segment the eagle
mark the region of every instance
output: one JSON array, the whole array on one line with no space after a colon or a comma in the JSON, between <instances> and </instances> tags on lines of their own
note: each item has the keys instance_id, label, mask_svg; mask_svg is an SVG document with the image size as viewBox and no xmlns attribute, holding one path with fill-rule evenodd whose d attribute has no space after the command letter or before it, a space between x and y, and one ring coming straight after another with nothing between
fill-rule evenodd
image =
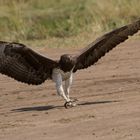
<instances>
[{"instance_id":1,"label":"eagle","mask_svg":"<svg viewBox=\"0 0 140 140\"><path fill-rule=\"evenodd\" d=\"M72 84L73 74L79 70L88 68L89 67L95 64L98 60L115 47L122 42L123 42L128 39L128 37L133 35L139 31L140 29L140 19L130 24L123 26L105 34L102 36L98 38L81 51L80 51L76 54L71 55L67 54L61 55L59 60L54 60L38 53L23 44L19 43L11 42L0 41L0 73L8 76L15 79L15 80L26 83L30 85L38 85L42 84L46 80L51 80L55 82L56 90L59 96L60 96L65 100L64 105L67 109L68 108L76 106L76 100L71 99L70 96L70 88Z\"/></svg>"}]
</instances>

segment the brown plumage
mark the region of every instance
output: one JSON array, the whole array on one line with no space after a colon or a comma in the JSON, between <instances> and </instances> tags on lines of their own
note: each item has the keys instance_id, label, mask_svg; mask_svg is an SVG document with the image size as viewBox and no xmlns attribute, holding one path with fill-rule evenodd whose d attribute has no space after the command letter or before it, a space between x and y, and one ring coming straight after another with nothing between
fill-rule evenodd
<instances>
[{"instance_id":1,"label":"brown plumage","mask_svg":"<svg viewBox=\"0 0 140 140\"><path fill-rule=\"evenodd\" d=\"M92 65L98 61L104 55L115 47L122 42L124 42L130 36L131 36L140 30L140 20L136 21L131 24L121 27L110 32L106 34L99 38L89 45L88 46L85 50L74 56L68 55L61 55L60 60L56 61L41 55L37 53L31 49L22 44L16 43L2 42L1 40L0 45L0 73L7 75L19 81L29 84L37 85L42 83L46 80L52 78L51 73L52 75L52 70L55 68L59 68L63 70L65 72L67 72L73 69L73 72L77 72L75 71L86 68Z\"/></svg>"},{"instance_id":2,"label":"brown plumage","mask_svg":"<svg viewBox=\"0 0 140 140\"><path fill-rule=\"evenodd\" d=\"M47 79L51 79L51 70L55 67L57 67L58 63L39 54L22 44L16 43L14 43L0 42L0 71L1 73L9 76L19 81L30 84L37 85L42 83Z\"/></svg>"},{"instance_id":3,"label":"brown plumage","mask_svg":"<svg viewBox=\"0 0 140 140\"><path fill-rule=\"evenodd\" d=\"M86 68L92 65L98 61L104 55L115 47L122 42L123 42L128 39L129 36L131 36L136 33L140 30L140 20L133 22L133 23L122 27L114 30L110 32L95 40L95 41L88 45L88 47L83 51L79 53L76 57L76 65L74 69L74 72L78 71L77 70Z\"/></svg>"}]
</instances>

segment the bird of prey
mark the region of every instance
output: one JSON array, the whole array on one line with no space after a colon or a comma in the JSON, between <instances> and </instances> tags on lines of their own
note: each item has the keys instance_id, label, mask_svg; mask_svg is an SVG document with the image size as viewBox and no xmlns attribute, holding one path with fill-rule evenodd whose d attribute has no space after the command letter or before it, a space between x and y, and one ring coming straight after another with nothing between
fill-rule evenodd
<instances>
[{"instance_id":1,"label":"bird of prey","mask_svg":"<svg viewBox=\"0 0 140 140\"><path fill-rule=\"evenodd\" d=\"M54 60L50 58L48 58L34 51L23 44L12 42L8 42L0 41L0 73L4 74L13 78L18 81L26 83L30 85L37 85L42 84L45 80L49 80L49 79L55 82L57 93L65 100L65 104L64 105L66 108L75 106L76 105L75 101L71 99L69 95L70 89L72 82L73 73L77 72L77 70L79 70L87 68L92 65L93 65L104 55L115 47L122 42L123 42L128 39L128 37L133 35L138 32L139 29L140 31L140 20L138 20L132 23L116 29L110 32L105 34L97 39L86 47L83 51L81 51L74 55L65 54L61 56L59 60ZM64 85L61 83L65 83Z\"/></svg>"}]
</instances>

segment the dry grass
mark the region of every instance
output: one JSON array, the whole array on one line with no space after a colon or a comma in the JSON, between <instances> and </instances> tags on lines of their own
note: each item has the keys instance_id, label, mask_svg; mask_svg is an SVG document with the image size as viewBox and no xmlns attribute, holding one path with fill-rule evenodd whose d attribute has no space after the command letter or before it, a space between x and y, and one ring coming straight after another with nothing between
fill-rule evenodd
<instances>
[{"instance_id":1,"label":"dry grass","mask_svg":"<svg viewBox=\"0 0 140 140\"><path fill-rule=\"evenodd\" d=\"M38 46L43 46L47 44L50 47L61 47L70 46L83 45L96 37L102 33L126 24L139 18L140 12L140 0L107 0L109 1L103 0L39 0L41 1L35 0L0 0L0 40L13 41L27 42L29 44L34 44Z\"/></svg>"}]
</instances>

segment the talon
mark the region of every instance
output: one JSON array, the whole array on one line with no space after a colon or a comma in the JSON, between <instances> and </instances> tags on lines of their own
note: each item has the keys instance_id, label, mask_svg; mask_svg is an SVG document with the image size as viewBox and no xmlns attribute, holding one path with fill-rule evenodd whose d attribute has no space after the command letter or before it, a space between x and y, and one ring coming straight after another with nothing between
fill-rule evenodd
<instances>
[{"instance_id":1,"label":"talon","mask_svg":"<svg viewBox=\"0 0 140 140\"><path fill-rule=\"evenodd\" d=\"M75 103L71 101L67 102L64 104L64 105L66 109L71 108L76 106L76 103Z\"/></svg>"}]
</instances>

